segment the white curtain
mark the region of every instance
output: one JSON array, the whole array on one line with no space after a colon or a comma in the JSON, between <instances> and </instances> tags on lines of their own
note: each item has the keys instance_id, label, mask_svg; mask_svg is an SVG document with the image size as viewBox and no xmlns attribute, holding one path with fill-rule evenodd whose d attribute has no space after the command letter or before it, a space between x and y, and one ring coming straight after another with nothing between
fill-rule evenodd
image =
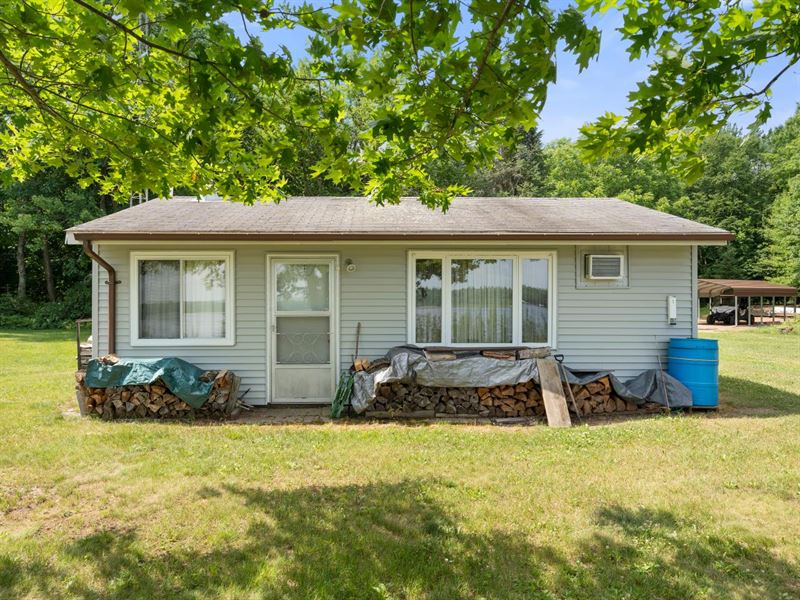
<instances>
[{"instance_id":1,"label":"white curtain","mask_svg":"<svg viewBox=\"0 0 800 600\"><path fill-rule=\"evenodd\" d=\"M225 307L226 285L225 261L203 260L185 260L184 265L184 338L225 338Z\"/></svg>"},{"instance_id":2,"label":"white curtain","mask_svg":"<svg viewBox=\"0 0 800 600\"><path fill-rule=\"evenodd\" d=\"M143 339L171 339L180 337L180 261L174 260L147 260L139 262L139 337Z\"/></svg>"},{"instance_id":3,"label":"white curtain","mask_svg":"<svg viewBox=\"0 0 800 600\"><path fill-rule=\"evenodd\" d=\"M513 261L509 259L452 259L451 266L452 343L492 344L513 343Z\"/></svg>"}]
</instances>

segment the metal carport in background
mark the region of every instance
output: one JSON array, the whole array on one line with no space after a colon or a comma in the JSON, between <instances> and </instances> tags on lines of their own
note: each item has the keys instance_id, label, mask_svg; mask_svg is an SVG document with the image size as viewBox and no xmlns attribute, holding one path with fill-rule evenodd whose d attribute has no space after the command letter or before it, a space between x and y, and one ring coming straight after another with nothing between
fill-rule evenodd
<instances>
[{"instance_id":1,"label":"metal carport in background","mask_svg":"<svg viewBox=\"0 0 800 600\"><path fill-rule=\"evenodd\" d=\"M787 317L798 316L798 289L791 286L759 280L709 279L698 279L698 298L708 298L710 308L716 299L718 304L723 304L723 298L732 298L732 304L738 310L740 299L747 299L746 318L748 324L754 324L756 315L759 319L760 324L766 323L768 315L773 324L778 316L785 321ZM735 325L739 325L739 318L735 318ZM769 302L764 303L765 297Z\"/></svg>"}]
</instances>

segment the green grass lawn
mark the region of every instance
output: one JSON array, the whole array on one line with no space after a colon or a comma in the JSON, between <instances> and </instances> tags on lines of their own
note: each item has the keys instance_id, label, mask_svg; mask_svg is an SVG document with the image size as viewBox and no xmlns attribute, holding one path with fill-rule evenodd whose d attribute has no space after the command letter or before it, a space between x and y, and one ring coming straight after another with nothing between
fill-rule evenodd
<instances>
[{"instance_id":1,"label":"green grass lawn","mask_svg":"<svg viewBox=\"0 0 800 600\"><path fill-rule=\"evenodd\" d=\"M63 413L74 406L72 336L67 332L0 332L0 598L96 598L798 598L800 586L800 336L765 330L715 333L722 350L720 414L659 417L563 430L477 426L335 424L316 426L201 425L85 420Z\"/></svg>"}]
</instances>

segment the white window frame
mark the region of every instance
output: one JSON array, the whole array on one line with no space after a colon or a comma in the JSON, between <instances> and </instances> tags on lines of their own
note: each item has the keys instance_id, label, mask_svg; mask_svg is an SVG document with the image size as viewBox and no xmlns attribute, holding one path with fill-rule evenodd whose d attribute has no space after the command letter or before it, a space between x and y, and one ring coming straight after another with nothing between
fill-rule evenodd
<instances>
[{"instance_id":1,"label":"white window frame","mask_svg":"<svg viewBox=\"0 0 800 600\"><path fill-rule=\"evenodd\" d=\"M520 252L478 251L431 251L415 250L408 253L407 270L407 320L408 324L407 335L408 343L424 347L446 346L455 348L462 347L546 347L555 348L557 339L556 322L556 296L557 251L524 251ZM451 288L451 261L461 259L482 259L512 259L513 278L512 299L512 311L513 315L511 343L452 343ZM546 259L548 263L548 340L541 343L522 342L522 282L521 261L525 259ZM441 342L419 343L416 340L416 260L437 259L442 260L442 338Z\"/></svg>"},{"instance_id":2,"label":"white window frame","mask_svg":"<svg viewBox=\"0 0 800 600\"><path fill-rule=\"evenodd\" d=\"M130 252L130 345L145 347L164 346L173 347L216 346L229 346L235 344L235 253L231 251L148 251ZM143 260L203 260L224 261L226 277L225 302L225 337L217 338L172 338L160 339L139 337L139 263ZM183 280L183 268L181 264L180 316L180 331L183 336L183 305L184 301Z\"/></svg>"}]
</instances>

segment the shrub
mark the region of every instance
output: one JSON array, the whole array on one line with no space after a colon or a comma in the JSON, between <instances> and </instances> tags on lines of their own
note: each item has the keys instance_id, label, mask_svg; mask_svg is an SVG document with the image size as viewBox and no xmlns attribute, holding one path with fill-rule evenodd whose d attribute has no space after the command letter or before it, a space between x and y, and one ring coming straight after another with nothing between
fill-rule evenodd
<instances>
[{"instance_id":1,"label":"shrub","mask_svg":"<svg viewBox=\"0 0 800 600\"><path fill-rule=\"evenodd\" d=\"M91 312L91 290L82 287L69 289L63 300L59 302L52 302L37 303L30 300L20 300L11 294L0 295L0 327L16 329L43 329L71 327L76 319L88 316Z\"/></svg>"}]
</instances>

